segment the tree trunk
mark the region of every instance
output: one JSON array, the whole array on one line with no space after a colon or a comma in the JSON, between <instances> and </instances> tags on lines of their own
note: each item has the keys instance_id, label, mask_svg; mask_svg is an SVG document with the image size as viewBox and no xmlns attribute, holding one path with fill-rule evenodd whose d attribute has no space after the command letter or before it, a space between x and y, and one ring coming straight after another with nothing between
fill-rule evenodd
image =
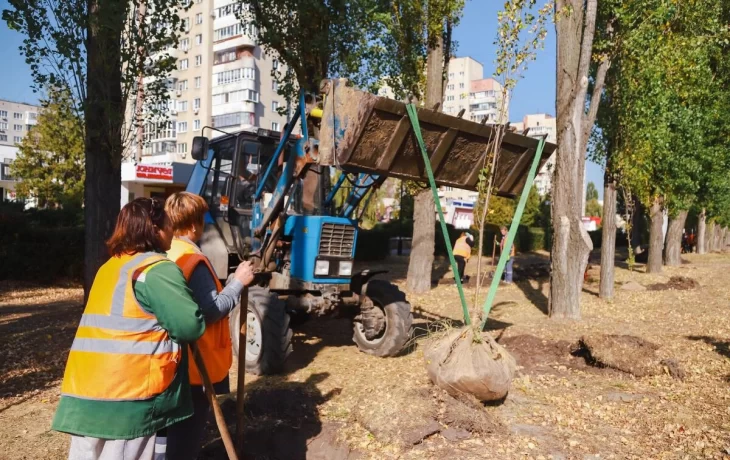
<instances>
[{"instance_id":1,"label":"tree trunk","mask_svg":"<svg viewBox=\"0 0 730 460\"><path fill-rule=\"evenodd\" d=\"M662 270L662 252L664 240L663 231L663 216L662 203L660 198L656 198L650 209L650 218L651 222L650 231L650 241L647 268L647 273L660 273Z\"/></svg>"},{"instance_id":2,"label":"tree trunk","mask_svg":"<svg viewBox=\"0 0 730 460\"><path fill-rule=\"evenodd\" d=\"M109 258L105 243L112 233L120 205L121 187L122 130L125 109L122 96L121 81L122 74L120 42L127 12L127 2L118 0L112 1L88 0L89 22L87 37L87 76L88 86L85 113L86 124L85 153L86 170L84 195L85 219L84 289L86 298L99 267Z\"/></svg>"},{"instance_id":3,"label":"tree trunk","mask_svg":"<svg viewBox=\"0 0 730 460\"><path fill-rule=\"evenodd\" d=\"M638 198L634 197L634 210L632 215L631 230L631 245L634 253L638 253L642 243L644 227L644 207Z\"/></svg>"},{"instance_id":4,"label":"tree trunk","mask_svg":"<svg viewBox=\"0 0 730 460\"><path fill-rule=\"evenodd\" d=\"M714 230L715 224L712 220L706 228L705 237L705 248L707 253L710 253L714 251Z\"/></svg>"},{"instance_id":5,"label":"tree trunk","mask_svg":"<svg viewBox=\"0 0 730 460\"><path fill-rule=\"evenodd\" d=\"M721 234L721 228L719 224L715 224L714 229L713 248L713 252L717 252L721 251L721 246L720 242Z\"/></svg>"},{"instance_id":6,"label":"tree trunk","mask_svg":"<svg viewBox=\"0 0 730 460\"><path fill-rule=\"evenodd\" d=\"M683 231L688 212L686 211L681 211L674 217L670 217L664 247L664 263L668 266L677 266L681 265L681 255Z\"/></svg>"},{"instance_id":7,"label":"tree trunk","mask_svg":"<svg viewBox=\"0 0 730 460\"><path fill-rule=\"evenodd\" d=\"M697 254L706 254L706 212L704 208L703 208L699 215L698 220L697 243Z\"/></svg>"},{"instance_id":8,"label":"tree trunk","mask_svg":"<svg viewBox=\"0 0 730 460\"><path fill-rule=\"evenodd\" d=\"M614 292L614 284L616 233L616 193L615 182L606 174L604 181L603 226L602 231L601 259L599 297L606 300L612 300Z\"/></svg>"},{"instance_id":9,"label":"tree trunk","mask_svg":"<svg viewBox=\"0 0 730 460\"><path fill-rule=\"evenodd\" d=\"M572 9L572 14L562 16L556 21L557 44L557 88L556 99L558 150L553 183L552 215L553 219L553 241L551 253L550 293L548 310L550 318L580 319L580 300L584 276L592 243L582 223L583 185L585 162L586 128L594 123L585 109L597 4L596 0L587 0L584 5L583 0L557 0L556 11ZM588 113L593 114L601 97L592 97ZM593 93L600 95L601 87Z\"/></svg>"},{"instance_id":10,"label":"tree trunk","mask_svg":"<svg viewBox=\"0 0 730 460\"><path fill-rule=\"evenodd\" d=\"M431 287L432 268L434 257L436 216L435 215L435 204L431 189L420 191L414 200L414 224L411 250L407 278L407 286L410 291L417 293L427 292ZM442 102L444 62L443 41L443 36L439 33L434 41L434 48L429 48L427 59L427 79L425 103L427 108L432 108Z\"/></svg>"}]
</instances>

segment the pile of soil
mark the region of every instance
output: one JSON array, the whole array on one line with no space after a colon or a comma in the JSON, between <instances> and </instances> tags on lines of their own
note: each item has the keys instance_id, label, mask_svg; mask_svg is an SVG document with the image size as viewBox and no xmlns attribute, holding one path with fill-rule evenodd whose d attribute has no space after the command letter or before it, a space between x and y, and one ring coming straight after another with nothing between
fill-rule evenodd
<instances>
[{"instance_id":1,"label":"pile of soil","mask_svg":"<svg viewBox=\"0 0 730 460\"><path fill-rule=\"evenodd\" d=\"M525 279L536 280L545 279L549 277L550 273L550 263L537 263L530 265L515 267L514 272L516 279L521 280L527 280Z\"/></svg>"},{"instance_id":2,"label":"pile of soil","mask_svg":"<svg viewBox=\"0 0 730 460\"><path fill-rule=\"evenodd\" d=\"M692 290L700 288L700 284L694 279L688 277L680 276L672 276L667 283L657 283L647 286L647 289L652 291L671 290Z\"/></svg>"},{"instance_id":3,"label":"pile of soil","mask_svg":"<svg viewBox=\"0 0 730 460\"><path fill-rule=\"evenodd\" d=\"M523 374L555 373L555 368L563 366L567 369L587 371L594 369L586 363L584 359L573 355L575 344L568 341L555 341L541 338L527 334L501 338L499 343L505 347L516 360Z\"/></svg>"},{"instance_id":4,"label":"pile of soil","mask_svg":"<svg viewBox=\"0 0 730 460\"><path fill-rule=\"evenodd\" d=\"M575 354L583 356L589 364L601 367L611 368L638 377L657 375L666 371L674 377L680 379L684 378L684 372L675 359L661 359L656 352L661 346L638 337L627 335L614 335L596 334L588 336L583 336L578 343Z\"/></svg>"},{"instance_id":5,"label":"pile of soil","mask_svg":"<svg viewBox=\"0 0 730 460\"><path fill-rule=\"evenodd\" d=\"M452 330L443 336L432 339L425 345L424 354L428 374L432 382L453 396L464 394L471 395L483 402L499 401L505 398L509 390L516 368L515 360L489 333L477 331L470 326Z\"/></svg>"},{"instance_id":6,"label":"pile of soil","mask_svg":"<svg viewBox=\"0 0 730 460\"><path fill-rule=\"evenodd\" d=\"M473 398L463 395L455 398L435 387L427 387L405 390L395 387L379 387L368 393L368 399L354 410L355 420L371 433L381 442L406 448L421 443L424 439L440 433L447 440L453 442L505 431L503 425L489 414L483 404Z\"/></svg>"}]
</instances>

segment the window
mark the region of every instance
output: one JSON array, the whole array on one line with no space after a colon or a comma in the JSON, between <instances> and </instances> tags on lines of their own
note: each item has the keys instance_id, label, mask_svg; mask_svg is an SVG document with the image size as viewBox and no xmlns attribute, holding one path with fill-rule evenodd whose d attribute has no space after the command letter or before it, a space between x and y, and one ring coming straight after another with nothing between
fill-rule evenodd
<instances>
[{"instance_id":1,"label":"window","mask_svg":"<svg viewBox=\"0 0 730 460\"><path fill-rule=\"evenodd\" d=\"M272 127L270 128L274 131L278 132L280 129L280 124L277 122L272 122Z\"/></svg>"},{"instance_id":2,"label":"window","mask_svg":"<svg viewBox=\"0 0 730 460\"><path fill-rule=\"evenodd\" d=\"M255 70L250 68L240 68L213 74L214 80L214 86L227 84L239 81L244 79L255 80Z\"/></svg>"},{"instance_id":3,"label":"window","mask_svg":"<svg viewBox=\"0 0 730 460\"><path fill-rule=\"evenodd\" d=\"M447 89L449 90L453 90L455 89L455 85L453 84L449 84L448 86L447 84Z\"/></svg>"},{"instance_id":4,"label":"window","mask_svg":"<svg viewBox=\"0 0 730 460\"><path fill-rule=\"evenodd\" d=\"M7 142L8 137L6 136L8 135L0 134L0 141Z\"/></svg>"},{"instance_id":5,"label":"window","mask_svg":"<svg viewBox=\"0 0 730 460\"><path fill-rule=\"evenodd\" d=\"M277 59L273 59L272 64L272 69L274 70L278 70L279 66L279 61Z\"/></svg>"},{"instance_id":6,"label":"window","mask_svg":"<svg viewBox=\"0 0 730 460\"><path fill-rule=\"evenodd\" d=\"M460 77L461 76L464 76L464 72L462 71L463 72L459 72Z\"/></svg>"},{"instance_id":7,"label":"window","mask_svg":"<svg viewBox=\"0 0 730 460\"><path fill-rule=\"evenodd\" d=\"M454 73L449 73L448 76L449 80L450 79L454 77Z\"/></svg>"},{"instance_id":8,"label":"window","mask_svg":"<svg viewBox=\"0 0 730 460\"><path fill-rule=\"evenodd\" d=\"M180 49L186 51L189 49L190 45L190 40L187 38L185 38L180 40Z\"/></svg>"},{"instance_id":9,"label":"window","mask_svg":"<svg viewBox=\"0 0 730 460\"><path fill-rule=\"evenodd\" d=\"M144 140L145 144L149 144L152 141L163 139L170 139L176 136L176 122L162 122L160 123L147 123L144 128ZM146 151L148 153L152 153L152 150Z\"/></svg>"},{"instance_id":10,"label":"window","mask_svg":"<svg viewBox=\"0 0 730 460\"><path fill-rule=\"evenodd\" d=\"M188 109L188 101L178 101L178 109L176 109L180 112L186 112Z\"/></svg>"},{"instance_id":11,"label":"window","mask_svg":"<svg viewBox=\"0 0 730 460\"><path fill-rule=\"evenodd\" d=\"M8 112L3 110L0 110L0 117L5 118L7 118L8 114Z\"/></svg>"},{"instance_id":12,"label":"window","mask_svg":"<svg viewBox=\"0 0 730 460\"><path fill-rule=\"evenodd\" d=\"M277 91L278 91L279 87L278 82L274 81L272 81L272 90Z\"/></svg>"},{"instance_id":13,"label":"window","mask_svg":"<svg viewBox=\"0 0 730 460\"><path fill-rule=\"evenodd\" d=\"M461 88L459 89L463 89L465 88L465 84L464 83L460 83L459 87Z\"/></svg>"},{"instance_id":14,"label":"window","mask_svg":"<svg viewBox=\"0 0 730 460\"><path fill-rule=\"evenodd\" d=\"M189 68L189 60L187 59L183 59L179 61L179 67L178 65L179 70L185 70Z\"/></svg>"},{"instance_id":15,"label":"window","mask_svg":"<svg viewBox=\"0 0 730 460\"><path fill-rule=\"evenodd\" d=\"M187 122L178 122L177 131L178 133L182 133L187 132Z\"/></svg>"},{"instance_id":16,"label":"window","mask_svg":"<svg viewBox=\"0 0 730 460\"><path fill-rule=\"evenodd\" d=\"M202 3L204 1L202 0L195 0L195 3L198 4Z\"/></svg>"},{"instance_id":17,"label":"window","mask_svg":"<svg viewBox=\"0 0 730 460\"><path fill-rule=\"evenodd\" d=\"M195 77L195 81L194 79L195 84L195 88L200 88L201 86L201 77Z\"/></svg>"},{"instance_id":18,"label":"window","mask_svg":"<svg viewBox=\"0 0 730 460\"><path fill-rule=\"evenodd\" d=\"M212 121L213 127L220 128L235 126L241 125L243 121L247 124L252 124L252 118L253 114L241 112L231 113L212 117Z\"/></svg>"},{"instance_id":19,"label":"window","mask_svg":"<svg viewBox=\"0 0 730 460\"><path fill-rule=\"evenodd\" d=\"M201 99L199 98L195 98L193 101L193 109L200 109L201 103Z\"/></svg>"},{"instance_id":20,"label":"window","mask_svg":"<svg viewBox=\"0 0 730 460\"><path fill-rule=\"evenodd\" d=\"M226 51L218 52L214 54L214 65L223 64L223 63L235 61L237 58L237 54L235 50Z\"/></svg>"},{"instance_id":21,"label":"window","mask_svg":"<svg viewBox=\"0 0 730 460\"><path fill-rule=\"evenodd\" d=\"M452 101L456 98L453 96L447 96L446 100L448 101Z\"/></svg>"},{"instance_id":22,"label":"window","mask_svg":"<svg viewBox=\"0 0 730 460\"><path fill-rule=\"evenodd\" d=\"M22 131L23 129L23 125L21 124L15 124L14 126L14 130L17 131Z\"/></svg>"},{"instance_id":23,"label":"window","mask_svg":"<svg viewBox=\"0 0 730 460\"><path fill-rule=\"evenodd\" d=\"M188 81L186 80L182 80L178 82L178 91L186 91L188 88Z\"/></svg>"},{"instance_id":24,"label":"window","mask_svg":"<svg viewBox=\"0 0 730 460\"><path fill-rule=\"evenodd\" d=\"M35 112L29 112L28 114L29 120L33 120L33 121L37 119L37 113Z\"/></svg>"},{"instance_id":25,"label":"window","mask_svg":"<svg viewBox=\"0 0 730 460\"><path fill-rule=\"evenodd\" d=\"M202 55L197 55L195 58L195 66L201 66L202 64Z\"/></svg>"},{"instance_id":26,"label":"window","mask_svg":"<svg viewBox=\"0 0 730 460\"><path fill-rule=\"evenodd\" d=\"M183 28L184 31L187 32L190 30L190 18L184 18L182 22Z\"/></svg>"},{"instance_id":27,"label":"window","mask_svg":"<svg viewBox=\"0 0 730 460\"><path fill-rule=\"evenodd\" d=\"M8 128L8 123L6 122L0 122L0 130L7 130Z\"/></svg>"},{"instance_id":28,"label":"window","mask_svg":"<svg viewBox=\"0 0 730 460\"><path fill-rule=\"evenodd\" d=\"M214 30L214 41L224 40L229 38L244 34L251 36L256 36L256 29L253 25L249 24L243 25L237 22L236 24L218 29Z\"/></svg>"},{"instance_id":29,"label":"window","mask_svg":"<svg viewBox=\"0 0 730 460\"><path fill-rule=\"evenodd\" d=\"M217 18L220 18L239 13L243 11L247 11L248 9L247 5L242 6L239 2L235 2L215 9L215 14Z\"/></svg>"},{"instance_id":30,"label":"window","mask_svg":"<svg viewBox=\"0 0 730 460\"><path fill-rule=\"evenodd\" d=\"M279 106L279 105L278 101L273 101L272 104L272 111L276 112L278 110Z\"/></svg>"},{"instance_id":31,"label":"window","mask_svg":"<svg viewBox=\"0 0 730 460\"><path fill-rule=\"evenodd\" d=\"M202 34L199 34L195 36L195 45L198 46L202 45Z\"/></svg>"},{"instance_id":32,"label":"window","mask_svg":"<svg viewBox=\"0 0 730 460\"><path fill-rule=\"evenodd\" d=\"M187 153L187 143L178 143L177 146L177 152L181 154L183 153Z\"/></svg>"},{"instance_id":33,"label":"window","mask_svg":"<svg viewBox=\"0 0 730 460\"><path fill-rule=\"evenodd\" d=\"M201 13L197 13L195 17L195 24L198 25L203 23L203 14Z\"/></svg>"},{"instance_id":34,"label":"window","mask_svg":"<svg viewBox=\"0 0 730 460\"><path fill-rule=\"evenodd\" d=\"M193 128L196 132L197 131L201 129L201 120L199 119L195 119L193 122Z\"/></svg>"},{"instance_id":35,"label":"window","mask_svg":"<svg viewBox=\"0 0 730 460\"><path fill-rule=\"evenodd\" d=\"M219 105L234 102L240 102L244 101L255 102L259 102L259 96L257 92L252 90L239 90L226 93L222 93L213 95L212 100L212 105Z\"/></svg>"},{"instance_id":36,"label":"window","mask_svg":"<svg viewBox=\"0 0 730 460\"><path fill-rule=\"evenodd\" d=\"M13 117L15 119L21 119L23 118L23 114L21 113L15 112Z\"/></svg>"},{"instance_id":37,"label":"window","mask_svg":"<svg viewBox=\"0 0 730 460\"><path fill-rule=\"evenodd\" d=\"M22 137L18 136L14 136L13 141L13 142L17 144L21 143L22 139Z\"/></svg>"}]
</instances>

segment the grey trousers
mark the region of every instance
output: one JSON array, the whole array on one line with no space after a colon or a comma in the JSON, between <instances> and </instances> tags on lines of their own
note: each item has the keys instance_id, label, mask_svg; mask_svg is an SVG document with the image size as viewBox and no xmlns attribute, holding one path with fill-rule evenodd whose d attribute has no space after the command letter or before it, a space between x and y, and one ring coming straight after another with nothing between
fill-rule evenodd
<instances>
[{"instance_id":1,"label":"grey trousers","mask_svg":"<svg viewBox=\"0 0 730 460\"><path fill-rule=\"evenodd\" d=\"M160 438L154 435L127 440L111 440L89 437L72 435L68 460L166 460L165 453L165 438Z\"/></svg>"}]
</instances>

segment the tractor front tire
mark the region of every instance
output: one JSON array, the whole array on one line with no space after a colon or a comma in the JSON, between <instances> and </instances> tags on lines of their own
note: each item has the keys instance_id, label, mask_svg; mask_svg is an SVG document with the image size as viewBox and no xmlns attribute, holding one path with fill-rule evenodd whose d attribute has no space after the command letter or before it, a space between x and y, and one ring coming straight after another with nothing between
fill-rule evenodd
<instances>
[{"instance_id":1,"label":"tractor front tire","mask_svg":"<svg viewBox=\"0 0 730 460\"><path fill-rule=\"evenodd\" d=\"M384 330L380 331L376 337L367 338L362 322L355 321L353 340L361 351L379 357L390 357L398 355L403 349L410 338L413 319L410 305L406 300L405 294L396 286L383 280L372 280L367 283L366 295L382 313L385 321Z\"/></svg>"},{"instance_id":2,"label":"tractor front tire","mask_svg":"<svg viewBox=\"0 0 730 460\"><path fill-rule=\"evenodd\" d=\"M275 294L264 288L256 286L250 288L248 293L247 324L247 330L245 352L245 360L246 372L257 375L270 375L282 373L285 361L292 350L291 340L293 334L290 326L290 319L283 301ZM230 332L234 356L238 357L240 346L239 342L241 318L241 309L239 303L231 313L229 319Z\"/></svg>"}]
</instances>

